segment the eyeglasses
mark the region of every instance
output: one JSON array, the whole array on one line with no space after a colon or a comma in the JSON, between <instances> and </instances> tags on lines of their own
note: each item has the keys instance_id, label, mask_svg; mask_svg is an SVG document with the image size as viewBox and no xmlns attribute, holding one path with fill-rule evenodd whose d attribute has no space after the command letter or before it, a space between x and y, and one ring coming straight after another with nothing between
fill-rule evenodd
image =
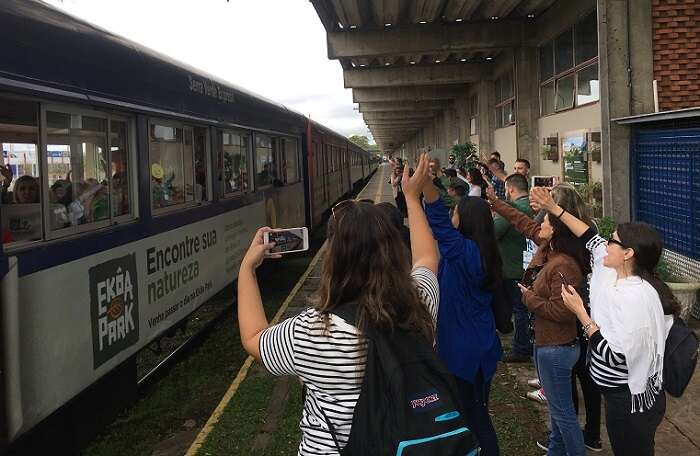
<instances>
[{"instance_id":1,"label":"eyeglasses","mask_svg":"<svg viewBox=\"0 0 700 456\"><path fill-rule=\"evenodd\" d=\"M614 239L612 235L611 235L609 239L607 241L608 244L615 244L619 246L624 249L628 248L622 243L622 242L615 239Z\"/></svg>"}]
</instances>

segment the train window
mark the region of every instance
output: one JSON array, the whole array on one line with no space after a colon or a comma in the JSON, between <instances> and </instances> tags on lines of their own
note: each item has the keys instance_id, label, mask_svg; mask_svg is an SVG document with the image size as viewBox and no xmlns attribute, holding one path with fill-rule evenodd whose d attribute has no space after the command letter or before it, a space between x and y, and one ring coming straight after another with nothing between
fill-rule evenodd
<instances>
[{"instance_id":1,"label":"train window","mask_svg":"<svg viewBox=\"0 0 700 456\"><path fill-rule=\"evenodd\" d=\"M296 139L284 139L284 181L287 184L295 183L299 181L298 160L297 143Z\"/></svg>"},{"instance_id":2,"label":"train window","mask_svg":"<svg viewBox=\"0 0 700 456\"><path fill-rule=\"evenodd\" d=\"M0 159L0 188L2 240L3 244L17 244L42 239L40 168L38 149L38 107L37 103L0 97L0 145L3 153Z\"/></svg>"},{"instance_id":3,"label":"train window","mask_svg":"<svg viewBox=\"0 0 700 456\"><path fill-rule=\"evenodd\" d=\"M50 203L49 218L51 230L58 230L75 226L107 221L110 217L110 201L107 165L109 161L107 145L107 118L66 112L46 111L47 157L47 173Z\"/></svg>"},{"instance_id":4,"label":"train window","mask_svg":"<svg viewBox=\"0 0 700 456\"><path fill-rule=\"evenodd\" d=\"M255 181L256 189L272 185L277 179L277 173L275 159L274 161L276 143L274 138L264 135L256 134L256 176Z\"/></svg>"},{"instance_id":5,"label":"train window","mask_svg":"<svg viewBox=\"0 0 700 456\"><path fill-rule=\"evenodd\" d=\"M110 123L111 177L111 202L112 216L117 217L130 214L131 202L131 191L129 167L129 148L128 125L126 121L112 119Z\"/></svg>"},{"instance_id":6,"label":"train window","mask_svg":"<svg viewBox=\"0 0 700 456\"><path fill-rule=\"evenodd\" d=\"M250 144L250 139L249 135L242 133L224 131L222 135L224 170L224 188L225 194L231 194L243 191L246 192L249 186L248 159Z\"/></svg>"},{"instance_id":7,"label":"train window","mask_svg":"<svg viewBox=\"0 0 700 456\"><path fill-rule=\"evenodd\" d=\"M194 197L195 201L205 201L209 198L207 197L208 177L207 142L208 137L207 128L195 127L194 130L194 168L195 176Z\"/></svg>"}]
</instances>

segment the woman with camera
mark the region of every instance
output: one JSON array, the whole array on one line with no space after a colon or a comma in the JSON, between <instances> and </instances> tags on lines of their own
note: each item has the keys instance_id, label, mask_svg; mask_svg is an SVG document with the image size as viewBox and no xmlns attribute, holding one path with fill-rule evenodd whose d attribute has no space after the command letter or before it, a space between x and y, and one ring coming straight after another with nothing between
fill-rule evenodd
<instances>
[{"instance_id":1,"label":"woman with camera","mask_svg":"<svg viewBox=\"0 0 700 456\"><path fill-rule=\"evenodd\" d=\"M561 286L561 295L568 308L576 314L591 345L590 374L600 388L606 403L606 425L614 455L653 456L655 432L664 415L666 404L662 377L666 339L679 306L669 288L654 273L662 252L662 241L658 232L651 226L641 223L621 223L607 241L600 237L589 226L555 203L547 189L533 188L530 200L565 223L578 238L578 242L590 250L593 261L593 271L590 286L590 316L579 294L569 287Z\"/></svg>"},{"instance_id":2,"label":"woman with camera","mask_svg":"<svg viewBox=\"0 0 700 456\"><path fill-rule=\"evenodd\" d=\"M302 438L299 448L299 455L338 455L338 447L345 447L349 438L354 411L361 389L367 354L367 342L361 333L367 321L377 330L389 332L397 326L432 344L439 301L437 274L438 256L432 234L420 202L421 189L431 178L428 172L428 157L423 155L412 178L406 165L402 178L402 186L406 199L412 250L407 249L399 231L382 210L370 202L343 201L335 206L330 220L327 250L322 273L319 304L270 328L263 308L255 272L273 245L263 243L263 235L269 228L259 229L241 265L238 280L238 315L242 344L247 352L262 363L274 375L293 375L299 377L307 389L301 422ZM333 313L334 309L346 303L358 303L358 329Z\"/></svg>"},{"instance_id":3,"label":"woman with camera","mask_svg":"<svg viewBox=\"0 0 700 456\"><path fill-rule=\"evenodd\" d=\"M534 315L534 330L535 356L541 385L545 389L551 420L551 431L548 448L548 456L581 456L585 454L583 435L578 423L571 392L572 386L572 371L579 357L580 349L577 338L576 317L564 303L561 294L562 285L566 283L576 287L581 286L589 268L589 255L585 248L581 246L571 231L556 217L549 213L539 225L523 213L497 198L492 188L488 188L487 195L494 211L507 220L515 229L538 245L538 249L525 272L520 286L523 302Z\"/></svg>"}]
</instances>

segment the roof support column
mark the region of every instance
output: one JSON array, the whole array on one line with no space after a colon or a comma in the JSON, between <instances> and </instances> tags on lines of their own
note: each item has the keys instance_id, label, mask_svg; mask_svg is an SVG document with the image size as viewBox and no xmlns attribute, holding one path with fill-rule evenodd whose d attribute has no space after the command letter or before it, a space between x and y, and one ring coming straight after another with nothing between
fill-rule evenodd
<instances>
[{"instance_id":1,"label":"roof support column","mask_svg":"<svg viewBox=\"0 0 700 456\"><path fill-rule=\"evenodd\" d=\"M487 80L483 80L479 83L478 90L478 131L479 139L478 150L483 159L487 159L493 151L493 135L495 120L494 110L495 108L495 82Z\"/></svg>"},{"instance_id":2,"label":"roof support column","mask_svg":"<svg viewBox=\"0 0 700 456\"><path fill-rule=\"evenodd\" d=\"M603 187L603 214L614 217L617 222L629 221L632 217L631 184L631 166L630 153L631 131L629 127L616 124L610 119L653 112L654 108L653 94L652 13L651 0L598 0L598 13L601 111Z\"/></svg>"},{"instance_id":3,"label":"roof support column","mask_svg":"<svg viewBox=\"0 0 700 456\"><path fill-rule=\"evenodd\" d=\"M539 86L537 78L538 73L537 64L537 47L521 47L514 50L515 61L516 121L516 148L518 157L527 159L531 164L531 175L538 175L540 161L539 156L538 124L539 110Z\"/></svg>"}]
</instances>

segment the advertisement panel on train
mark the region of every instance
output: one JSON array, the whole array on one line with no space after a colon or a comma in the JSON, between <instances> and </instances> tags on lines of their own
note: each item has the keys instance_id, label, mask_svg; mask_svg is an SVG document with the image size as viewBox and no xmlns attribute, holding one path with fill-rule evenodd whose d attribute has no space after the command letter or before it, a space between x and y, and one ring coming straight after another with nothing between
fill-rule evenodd
<instances>
[{"instance_id":1,"label":"advertisement panel on train","mask_svg":"<svg viewBox=\"0 0 700 456\"><path fill-rule=\"evenodd\" d=\"M186 316L236 277L240 263L257 228L265 224L265 204L261 202L243 208L135 242L13 280L6 276L3 287L13 283L19 284L16 294L4 289L4 296L14 296L14 301L3 304L16 308L14 314L21 321L32 321L32 325L24 325L5 352L21 354L18 362L19 372L10 373L8 386L17 394L10 395L11 433L20 433L34 425L90 384L153 340L174 323ZM7 328L20 323L4 321Z\"/></svg>"}]
</instances>

